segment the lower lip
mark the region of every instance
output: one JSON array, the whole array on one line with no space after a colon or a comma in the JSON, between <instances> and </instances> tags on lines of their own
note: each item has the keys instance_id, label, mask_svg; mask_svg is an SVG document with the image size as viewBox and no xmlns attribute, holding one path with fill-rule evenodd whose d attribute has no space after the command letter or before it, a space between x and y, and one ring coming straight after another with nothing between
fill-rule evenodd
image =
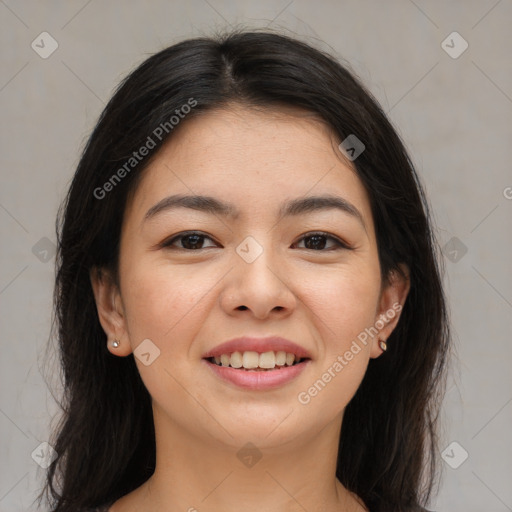
<instances>
[{"instance_id":1,"label":"lower lip","mask_svg":"<svg viewBox=\"0 0 512 512\"><path fill-rule=\"evenodd\" d=\"M220 366L205 359L203 360L217 376L239 387L250 390L269 390L278 388L286 384L298 376L306 367L311 361L309 359L301 363L291 366L275 370L263 371L254 371L237 369L230 367Z\"/></svg>"}]
</instances>

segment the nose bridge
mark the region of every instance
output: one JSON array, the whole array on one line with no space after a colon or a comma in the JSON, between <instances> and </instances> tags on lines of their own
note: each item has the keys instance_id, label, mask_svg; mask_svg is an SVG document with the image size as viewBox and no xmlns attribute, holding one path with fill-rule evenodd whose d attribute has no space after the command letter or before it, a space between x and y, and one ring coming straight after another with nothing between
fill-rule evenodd
<instances>
[{"instance_id":1,"label":"nose bridge","mask_svg":"<svg viewBox=\"0 0 512 512\"><path fill-rule=\"evenodd\" d=\"M276 281L284 285L276 275L275 267L279 267L277 260L277 252L272 245L273 242L272 237L269 233L261 234L247 236L236 248L236 253L240 260L236 264L240 269L240 277L253 286L256 285L268 286L277 285Z\"/></svg>"},{"instance_id":2,"label":"nose bridge","mask_svg":"<svg viewBox=\"0 0 512 512\"><path fill-rule=\"evenodd\" d=\"M247 237L235 248L234 267L225 296L224 307L231 311L244 306L258 316L264 316L273 310L291 309L295 302L294 296L288 285L286 275L280 275L285 267L279 263L279 254L272 246L272 237L268 233Z\"/></svg>"}]
</instances>

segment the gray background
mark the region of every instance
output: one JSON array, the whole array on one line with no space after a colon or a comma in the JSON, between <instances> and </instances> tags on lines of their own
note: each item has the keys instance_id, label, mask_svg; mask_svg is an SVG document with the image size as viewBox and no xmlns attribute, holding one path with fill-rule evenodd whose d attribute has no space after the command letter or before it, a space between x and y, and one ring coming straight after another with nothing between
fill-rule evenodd
<instances>
[{"instance_id":1,"label":"gray background","mask_svg":"<svg viewBox=\"0 0 512 512\"><path fill-rule=\"evenodd\" d=\"M47 460L48 449L37 447L48 439L51 418L57 409L40 373L49 336L54 266L54 218L74 171L82 145L118 81L150 54L181 39L235 26L268 27L296 35L349 61L359 76L380 101L406 143L429 194L446 265L446 284L452 313L454 337L457 352L443 409L442 451L455 441L444 453L443 481L438 498L429 507L437 511L512 511L512 440L512 374L510 370L512 346L512 275L510 264L512 223L511 122L512 106L511 39L512 0L435 1L417 0L369 1L244 0L236 3L225 0L126 2L75 1L51 2L0 0L0 47L2 51L0 98L2 111L0 215L1 255L0 277L1 375L0 398L0 512L35 510L31 504L42 483L44 471L36 462ZM58 49L45 60L30 46L33 40L44 52L51 48L44 30L58 42ZM463 41L452 36L443 42L455 30L470 46L461 54Z\"/></svg>"}]
</instances>

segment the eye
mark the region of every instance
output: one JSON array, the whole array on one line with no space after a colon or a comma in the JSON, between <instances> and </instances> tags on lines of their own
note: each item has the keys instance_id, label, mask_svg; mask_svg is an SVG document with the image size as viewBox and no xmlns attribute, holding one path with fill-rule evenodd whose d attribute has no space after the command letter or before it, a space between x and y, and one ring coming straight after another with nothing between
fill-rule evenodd
<instances>
[{"instance_id":1,"label":"eye","mask_svg":"<svg viewBox=\"0 0 512 512\"><path fill-rule=\"evenodd\" d=\"M185 250L198 250L206 248L206 247L201 247L206 239L211 240L211 238L200 232L190 231L188 232L184 232L177 235L166 241L162 245L162 247L166 247ZM179 246L175 246L175 242L179 242ZM214 245L208 247L212 247L216 245Z\"/></svg>"},{"instance_id":2,"label":"eye","mask_svg":"<svg viewBox=\"0 0 512 512\"><path fill-rule=\"evenodd\" d=\"M351 249L348 245L332 235L324 232L316 232L307 234L300 239L299 238L299 242L304 241L305 243L305 247L298 247L318 251L322 251L326 247L328 239L329 241L334 242L334 246L327 249L328 250L348 249L349 250Z\"/></svg>"},{"instance_id":3,"label":"eye","mask_svg":"<svg viewBox=\"0 0 512 512\"><path fill-rule=\"evenodd\" d=\"M348 245L336 237L324 232L316 232L307 234L299 239L294 245L304 242L304 246L298 248L324 252L341 249L352 249ZM212 238L203 233L195 231L191 231L181 233L162 243L162 247L164 247L181 250L195 251L211 247L215 247L216 243L208 246L204 246L205 239L213 242ZM331 246L327 247L330 240Z\"/></svg>"}]
</instances>

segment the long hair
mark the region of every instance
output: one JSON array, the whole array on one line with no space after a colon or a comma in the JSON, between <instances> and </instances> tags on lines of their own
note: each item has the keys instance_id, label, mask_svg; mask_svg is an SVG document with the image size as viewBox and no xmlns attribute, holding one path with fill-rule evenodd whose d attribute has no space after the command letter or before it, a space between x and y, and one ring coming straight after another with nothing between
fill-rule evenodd
<instances>
[{"instance_id":1,"label":"long hair","mask_svg":"<svg viewBox=\"0 0 512 512\"><path fill-rule=\"evenodd\" d=\"M441 260L431 225L428 202L404 145L377 102L349 69L327 54L293 38L266 31L236 31L219 37L190 39L155 53L124 79L105 108L84 149L56 223L58 245L54 302L54 315L63 380L62 415L51 442L58 455L48 469L44 492L54 512L77 511L113 502L144 483L155 470L155 437L150 396L138 373L133 356L122 358L110 355L98 316L89 274L92 268L105 268L117 276L121 225L128 196L134 192L143 172L162 144L173 137L173 117L186 111L181 123L206 111L237 103L248 106L278 109L285 106L299 108L323 120L341 140L354 133L365 145L365 151L352 163L369 196L375 226L381 272L384 280L403 263L409 267L411 287L399 323L388 340L389 350L381 357L371 360L358 391L346 408L340 437L336 475L345 487L359 495L371 512L411 510L429 503L437 478L437 429L449 350L449 322L441 278ZM151 135L151 154L137 162L130 160L140 147L147 144Z\"/></svg>"}]
</instances>

